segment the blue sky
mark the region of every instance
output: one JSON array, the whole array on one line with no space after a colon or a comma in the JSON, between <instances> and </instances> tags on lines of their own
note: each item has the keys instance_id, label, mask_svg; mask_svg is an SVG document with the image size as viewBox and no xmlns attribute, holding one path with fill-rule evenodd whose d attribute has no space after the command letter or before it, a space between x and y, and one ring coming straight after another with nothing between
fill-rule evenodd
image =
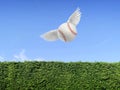
<instances>
[{"instance_id":1,"label":"blue sky","mask_svg":"<svg viewBox=\"0 0 120 90\"><path fill-rule=\"evenodd\" d=\"M116 62L120 61L120 1L118 0L64 0L1 0L0 3L0 59L1 61L8 60L8 61L13 60L18 60L28 59L32 60L37 59L49 61L62 61L66 62L87 61L92 62L96 61L111 62ZM81 20L78 26L77 27L78 34L75 39L75 40L69 43L65 43L59 40L54 42L50 42L44 41L41 37L40 39L40 35L50 30L55 29L62 23L67 21L68 18L78 6L81 10L82 14Z\"/></svg>"}]
</instances>

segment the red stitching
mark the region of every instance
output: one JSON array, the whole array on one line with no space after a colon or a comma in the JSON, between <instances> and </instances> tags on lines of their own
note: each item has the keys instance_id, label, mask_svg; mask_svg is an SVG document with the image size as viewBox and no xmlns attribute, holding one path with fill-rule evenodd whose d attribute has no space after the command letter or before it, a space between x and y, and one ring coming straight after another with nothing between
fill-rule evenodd
<instances>
[{"instance_id":1,"label":"red stitching","mask_svg":"<svg viewBox=\"0 0 120 90\"><path fill-rule=\"evenodd\" d=\"M63 32L60 30L58 30L62 36L65 42L67 41L65 36Z\"/></svg>"},{"instance_id":2,"label":"red stitching","mask_svg":"<svg viewBox=\"0 0 120 90\"><path fill-rule=\"evenodd\" d=\"M72 34L77 35L77 33L72 30L68 22L67 25Z\"/></svg>"}]
</instances>

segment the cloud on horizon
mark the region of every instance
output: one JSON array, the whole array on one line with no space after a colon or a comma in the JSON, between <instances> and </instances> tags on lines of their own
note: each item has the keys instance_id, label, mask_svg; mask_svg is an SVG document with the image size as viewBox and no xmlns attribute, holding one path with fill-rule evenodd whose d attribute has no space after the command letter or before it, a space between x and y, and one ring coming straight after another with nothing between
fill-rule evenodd
<instances>
[{"instance_id":1,"label":"cloud on horizon","mask_svg":"<svg viewBox=\"0 0 120 90\"><path fill-rule=\"evenodd\" d=\"M5 58L1 56L0 57L0 61L5 61Z\"/></svg>"},{"instance_id":2,"label":"cloud on horizon","mask_svg":"<svg viewBox=\"0 0 120 90\"><path fill-rule=\"evenodd\" d=\"M19 54L16 54L12 57L14 57L14 60L19 61L23 61L28 60L28 58L25 53L25 49L22 49L21 53L20 51Z\"/></svg>"},{"instance_id":3,"label":"cloud on horizon","mask_svg":"<svg viewBox=\"0 0 120 90\"><path fill-rule=\"evenodd\" d=\"M13 59L11 60L7 59L6 57L0 56L0 62L9 61L7 62L13 61L18 62L21 61L19 62L30 61L45 61L45 59L40 57L32 58L34 59L28 58L27 54L26 56L26 51L27 50L23 49L18 53L13 55Z\"/></svg>"}]
</instances>

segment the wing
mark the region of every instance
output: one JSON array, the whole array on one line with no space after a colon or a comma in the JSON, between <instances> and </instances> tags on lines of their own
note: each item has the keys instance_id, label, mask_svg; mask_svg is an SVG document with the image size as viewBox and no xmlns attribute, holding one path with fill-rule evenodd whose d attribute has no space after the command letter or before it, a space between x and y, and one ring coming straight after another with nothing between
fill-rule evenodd
<instances>
[{"instance_id":1,"label":"wing","mask_svg":"<svg viewBox=\"0 0 120 90\"><path fill-rule=\"evenodd\" d=\"M51 31L44 33L46 34L41 35L42 38L48 41L54 41L58 39L57 30L51 30Z\"/></svg>"},{"instance_id":2,"label":"wing","mask_svg":"<svg viewBox=\"0 0 120 90\"><path fill-rule=\"evenodd\" d=\"M74 13L69 17L68 22L73 23L71 24L77 25L79 22L81 17L81 13L79 8L77 8L75 12L74 10Z\"/></svg>"}]
</instances>

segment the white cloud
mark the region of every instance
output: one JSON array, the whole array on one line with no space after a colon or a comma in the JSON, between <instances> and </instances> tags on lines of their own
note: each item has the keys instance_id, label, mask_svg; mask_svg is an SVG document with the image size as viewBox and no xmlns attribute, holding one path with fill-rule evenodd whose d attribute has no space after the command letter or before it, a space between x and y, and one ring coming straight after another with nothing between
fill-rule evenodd
<instances>
[{"instance_id":1,"label":"white cloud","mask_svg":"<svg viewBox=\"0 0 120 90\"><path fill-rule=\"evenodd\" d=\"M15 60L18 61L23 61L28 60L28 58L25 54L25 50L23 49L19 54L15 54L14 57Z\"/></svg>"},{"instance_id":2,"label":"white cloud","mask_svg":"<svg viewBox=\"0 0 120 90\"><path fill-rule=\"evenodd\" d=\"M25 53L25 49L21 49L23 50L17 54L16 54L13 56L14 58L13 62L14 61L22 61L20 62L29 61L44 61L46 60L40 57L33 59L35 58L32 59L27 57Z\"/></svg>"},{"instance_id":3,"label":"white cloud","mask_svg":"<svg viewBox=\"0 0 120 90\"><path fill-rule=\"evenodd\" d=\"M6 60L5 59L5 58L1 56L0 55L0 60L1 62Z\"/></svg>"},{"instance_id":4,"label":"white cloud","mask_svg":"<svg viewBox=\"0 0 120 90\"><path fill-rule=\"evenodd\" d=\"M13 59L12 60L4 57L2 56L0 56L0 62L4 62L5 61L9 62L14 61L18 62L18 61L22 62L27 61L45 61L45 59L40 57L34 58L29 57L29 59L27 55L26 57L25 51L26 53L25 49L23 49L18 53L13 55Z\"/></svg>"},{"instance_id":5,"label":"white cloud","mask_svg":"<svg viewBox=\"0 0 120 90\"><path fill-rule=\"evenodd\" d=\"M32 60L39 61L45 61L45 59L40 57L34 59Z\"/></svg>"}]
</instances>

